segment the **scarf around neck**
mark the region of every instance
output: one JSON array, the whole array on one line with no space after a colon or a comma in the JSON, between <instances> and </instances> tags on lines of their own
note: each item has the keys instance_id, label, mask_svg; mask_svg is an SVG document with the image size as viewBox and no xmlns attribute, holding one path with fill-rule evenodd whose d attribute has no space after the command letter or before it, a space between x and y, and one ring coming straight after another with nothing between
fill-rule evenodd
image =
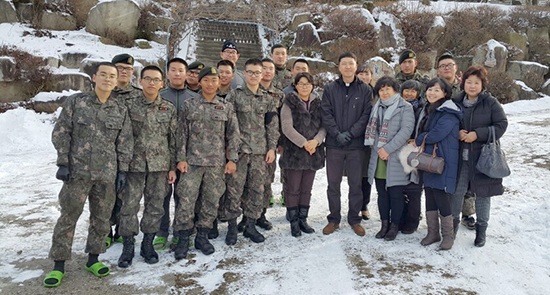
<instances>
[{"instance_id":1,"label":"scarf around neck","mask_svg":"<svg viewBox=\"0 0 550 295\"><path fill-rule=\"evenodd\" d=\"M380 99L377 100L370 117L365 133L365 137L364 146L370 146L374 145L374 141L378 132L379 134L377 145L380 148L385 145L388 141L387 135L388 129L389 121L399 104L398 102L401 97L399 93L397 93L384 102ZM378 129L379 113L381 109L385 111L381 119L381 123L380 132Z\"/></svg>"}]
</instances>

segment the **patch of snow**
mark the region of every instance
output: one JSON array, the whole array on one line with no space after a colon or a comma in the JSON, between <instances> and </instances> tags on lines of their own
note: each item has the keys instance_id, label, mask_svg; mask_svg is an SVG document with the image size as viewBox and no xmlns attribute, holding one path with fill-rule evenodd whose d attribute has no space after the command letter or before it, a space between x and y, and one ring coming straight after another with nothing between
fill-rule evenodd
<instances>
[{"instance_id":1,"label":"patch of snow","mask_svg":"<svg viewBox=\"0 0 550 295\"><path fill-rule=\"evenodd\" d=\"M431 27L445 27L446 25L446 24L442 16L436 16L434 19L434 21Z\"/></svg>"},{"instance_id":2,"label":"patch of snow","mask_svg":"<svg viewBox=\"0 0 550 295\"><path fill-rule=\"evenodd\" d=\"M524 113L537 112L547 112L550 108L550 96L544 95L542 96L544 97L533 100L520 100L503 105L503 109L504 109L507 115L515 115ZM522 82L523 85L527 86Z\"/></svg>"},{"instance_id":3,"label":"patch of snow","mask_svg":"<svg viewBox=\"0 0 550 295\"><path fill-rule=\"evenodd\" d=\"M549 79L543 84L542 88L544 88L548 86L550 86L550 79Z\"/></svg>"},{"instance_id":4,"label":"patch of snow","mask_svg":"<svg viewBox=\"0 0 550 295\"><path fill-rule=\"evenodd\" d=\"M291 22L294 22L295 18L303 15L308 15L311 13L307 12L303 12L305 13L297 13L292 16Z\"/></svg>"},{"instance_id":5,"label":"patch of snow","mask_svg":"<svg viewBox=\"0 0 550 295\"><path fill-rule=\"evenodd\" d=\"M312 29L314 36L318 41L320 44L320 40L321 40L316 28L313 23L309 22L304 22L298 26L298 29L302 27L308 26Z\"/></svg>"},{"instance_id":6,"label":"patch of snow","mask_svg":"<svg viewBox=\"0 0 550 295\"><path fill-rule=\"evenodd\" d=\"M514 64L527 65L534 66L544 68L547 70L549 69L549 67L545 65L541 64L537 62L527 61L510 61L508 62Z\"/></svg>"},{"instance_id":7,"label":"patch of snow","mask_svg":"<svg viewBox=\"0 0 550 295\"><path fill-rule=\"evenodd\" d=\"M76 93L80 93L82 91L72 90L64 90L61 92L42 92L38 93L35 97L31 99L31 101L36 102L45 102L54 101L64 96L68 96L72 95Z\"/></svg>"},{"instance_id":8,"label":"patch of snow","mask_svg":"<svg viewBox=\"0 0 550 295\"><path fill-rule=\"evenodd\" d=\"M183 35L178 45L176 56L181 58L187 61L194 61L196 58L195 50L196 52L196 35L198 26L196 21L192 21L185 25L185 29L182 33Z\"/></svg>"},{"instance_id":9,"label":"patch of snow","mask_svg":"<svg viewBox=\"0 0 550 295\"><path fill-rule=\"evenodd\" d=\"M399 21L394 15L384 12L380 12L378 15L379 23L377 23L378 25L378 32L380 29L380 24L384 24L390 27L391 27L393 34L394 39L397 41L397 48L392 48L392 50L397 51L403 50L406 46L405 38L401 29L397 27L397 22Z\"/></svg>"},{"instance_id":10,"label":"patch of snow","mask_svg":"<svg viewBox=\"0 0 550 295\"><path fill-rule=\"evenodd\" d=\"M534 90L528 86L522 81L518 80L514 80L514 83L521 87L524 91L533 92L534 92Z\"/></svg>"}]
</instances>

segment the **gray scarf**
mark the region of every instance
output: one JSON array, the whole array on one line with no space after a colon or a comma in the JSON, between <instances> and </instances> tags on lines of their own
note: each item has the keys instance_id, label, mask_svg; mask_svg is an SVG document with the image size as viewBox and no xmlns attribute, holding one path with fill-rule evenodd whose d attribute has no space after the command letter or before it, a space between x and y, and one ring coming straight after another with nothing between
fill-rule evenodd
<instances>
[{"instance_id":1,"label":"gray scarf","mask_svg":"<svg viewBox=\"0 0 550 295\"><path fill-rule=\"evenodd\" d=\"M378 99L372 110L368 124L365 133L365 137L364 146L372 146L378 132L379 134L377 145L380 148L386 144L388 140L387 136L388 128L389 121L398 106L398 102L401 97L399 93L397 93L385 101L380 100L382 99ZM378 130L379 114L381 112L383 112L380 127L380 131Z\"/></svg>"}]
</instances>

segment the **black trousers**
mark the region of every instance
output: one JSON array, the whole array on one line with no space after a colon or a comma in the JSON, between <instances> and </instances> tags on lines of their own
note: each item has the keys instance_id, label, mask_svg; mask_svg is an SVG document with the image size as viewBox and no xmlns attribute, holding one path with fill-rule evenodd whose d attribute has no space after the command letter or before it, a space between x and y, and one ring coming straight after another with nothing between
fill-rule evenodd
<instances>
[{"instance_id":1,"label":"black trousers","mask_svg":"<svg viewBox=\"0 0 550 295\"><path fill-rule=\"evenodd\" d=\"M341 220L341 192L340 188L343 176L344 165L346 169L349 188L349 192L348 196L349 202L348 214L347 219L349 224L353 225L362 222L359 213L363 203L362 180L362 166L359 164L363 162L364 152L362 149L352 150L347 150L335 148L327 148L326 161L326 168L328 183L327 195L328 199L330 213L327 217L329 222L339 224Z\"/></svg>"},{"instance_id":2,"label":"black trousers","mask_svg":"<svg viewBox=\"0 0 550 295\"><path fill-rule=\"evenodd\" d=\"M288 177L284 190L285 200L285 205L287 208L304 207L309 207L311 198L311 194L313 183L315 178L316 170L303 170L285 169L286 176Z\"/></svg>"},{"instance_id":3,"label":"black trousers","mask_svg":"<svg viewBox=\"0 0 550 295\"><path fill-rule=\"evenodd\" d=\"M367 206L370 202L370 196L372 188L372 187L368 181L368 177L363 177L362 180L362 185L363 201L361 209L361 211L365 211L367 210Z\"/></svg>"},{"instance_id":4,"label":"black trousers","mask_svg":"<svg viewBox=\"0 0 550 295\"><path fill-rule=\"evenodd\" d=\"M181 173L178 169L176 172L177 178L176 181L173 185L169 185L168 192L164 199L163 207L164 209L164 214L161 220L160 230L157 232L157 236L162 237L168 237L169 233L170 221L170 203L172 196L173 191L174 200L176 209L179 204L179 197L174 188L178 185L180 179Z\"/></svg>"},{"instance_id":5,"label":"black trousers","mask_svg":"<svg viewBox=\"0 0 550 295\"><path fill-rule=\"evenodd\" d=\"M425 187L426 203L426 211L432 211L439 210L440 214L444 217L448 216L452 214L450 200L451 195L442 190L438 189Z\"/></svg>"},{"instance_id":6,"label":"black trousers","mask_svg":"<svg viewBox=\"0 0 550 295\"><path fill-rule=\"evenodd\" d=\"M379 212L381 220L390 220L391 223L399 224L401 219L404 205L404 198L403 191L405 186L394 186L386 188L386 179L381 179L375 178L375 182L378 195L378 202Z\"/></svg>"},{"instance_id":7,"label":"black trousers","mask_svg":"<svg viewBox=\"0 0 550 295\"><path fill-rule=\"evenodd\" d=\"M420 218L421 208L422 184L409 183L408 185L404 187L404 191L405 201L403 213L400 226L401 229L405 229L414 230L418 228Z\"/></svg>"}]
</instances>

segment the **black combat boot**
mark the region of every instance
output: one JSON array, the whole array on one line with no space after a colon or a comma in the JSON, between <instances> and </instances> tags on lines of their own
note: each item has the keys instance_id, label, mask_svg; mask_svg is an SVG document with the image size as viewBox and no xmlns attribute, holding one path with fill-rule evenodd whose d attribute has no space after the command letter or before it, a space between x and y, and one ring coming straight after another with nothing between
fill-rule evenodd
<instances>
[{"instance_id":1,"label":"black combat boot","mask_svg":"<svg viewBox=\"0 0 550 295\"><path fill-rule=\"evenodd\" d=\"M243 232L246 225L247 219L247 217L243 215L242 219L241 220L238 224L238 228L237 226L238 232Z\"/></svg>"},{"instance_id":2,"label":"black combat boot","mask_svg":"<svg viewBox=\"0 0 550 295\"><path fill-rule=\"evenodd\" d=\"M258 232L255 226L255 224L256 220L248 218L247 218L245 227L243 233L244 236L250 238L253 242L258 243L264 242L265 238L262 234Z\"/></svg>"},{"instance_id":3,"label":"black combat boot","mask_svg":"<svg viewBox=\"0 0 550 295\"><path fill-rule=\"evenodd\" d=\"M296 207L292 207L294 208L287 208L288 216L289 214L291 232L292 236L297 237L301 236L301 232L299 222L300 222L298 208Z\"/></svg>"},{"instance_id":4,"label":"black combat boot","mask_svg":"<svg viewBox=\"0 0 550 295\"><path fill-rule=\"evenodd\" d=\"M126 236L128 237L123 237L123 248L122 253L118 260L118 267L125 268L129 267L132 263L132 262L134 255L134 240L133 236Z\"/></svg>"},{"instance_id":5,"label":"black combat boot","mask_svg":"<svg viewBox=\"0 0 550 295\"><path fill-rule=\"evenodd\" d=\"M385 240L387 241L391 241L395 239L398 233L399 229L399 224L394 223L390 223L389 229L388 230L384 237Z\"/></svg>"},{"instance_id":6,"label":"black combat boot","mask_svg":"<svg viewBox=\"0 0 550 295\"><path fill-rule=\"evenodd\" d=\"M219 236L218 223L216 218L213 223L213 226L208 233L208 239L215 239Z\"/></svg>"},{"instance_id":7,"label":"black combat boot","mask_svg":"<svg viewBox=\"0 0 550 295\"><path fill-rule=\"evenodd\" d=\"M475 224L476 234L475 240L474 243L476 247L482 247L485 245L486 239L486 232L487 226L482 226L478 224Z\"/></svg>"},{"instance_id":8,"label":"black combat boot","mask_svg":"<svg viewBox=\"0 0 550 295\"><path fill-rule=\"evenodd\" d=\"M186 258L189 248L189 242L190 230L180 230L182 231L178 231L178 242L175 249L174 254L175 252L175 258L178 260L182 260L180 259Z\"/></svg>"},{"instance_id":9,"label":"black combat boot","mask_svg":"<svg viewBox=\"0 0 550 295\"><path fill-rule=\"evenodd\" d=\"M265 230L269 230L273 227L271 223L265 218L266 209L264 208L262 213L259 219L257 219L256 224L257 225L261 228Z\"/></svg>"},{"instance_id":10,"label":"black combat boot","mask_svg":"<svg viewBox=\"0 0 550 295\"><path fill-rule=\"evenodd\" d=\"M311 228L307 222L308 213L309 209L309 206L300 206L299 209L299 229L305 233L310 234L315 232L315 231L312 227Z\"/></svg>"},{"instance_id":11,"label":"black combat boot","mask_svg":"<svg viewBox=\"0 0 550 295\"><path fill-rule=\"evenodd\" d=\"M237 223L236 218L235 218L228 221L228 231L226 236L225 243L228 245L235 245L237 241L238 234Z\"/></svg>"},{"instance_id":12,"label":"black combat boot","mask_svg":"<svg viewBox=\"0 0 550 295\"><path fill-rule=\"evenodd\" d=\"M207 228L199 228L198 227L197 232L195 239L195 248L199 250L205 255L209 255L215 252L214 246L210 243L207 236L210 230Z\"/></svg>"},{"instance_id":13,"label":"black combat boot","mask_svg":"<svg viewBox=\"0 0 550 295\"><path fill-rule=\"evenodd\" d=\"M146 263L150 264L154 264L158 262L158 255L154 249L153 242L155 236L154 232L149 234L144 234L144 236L143 240L141 244L141 248L140 255L144 258Z\"/></svg>"}]
</instances>

